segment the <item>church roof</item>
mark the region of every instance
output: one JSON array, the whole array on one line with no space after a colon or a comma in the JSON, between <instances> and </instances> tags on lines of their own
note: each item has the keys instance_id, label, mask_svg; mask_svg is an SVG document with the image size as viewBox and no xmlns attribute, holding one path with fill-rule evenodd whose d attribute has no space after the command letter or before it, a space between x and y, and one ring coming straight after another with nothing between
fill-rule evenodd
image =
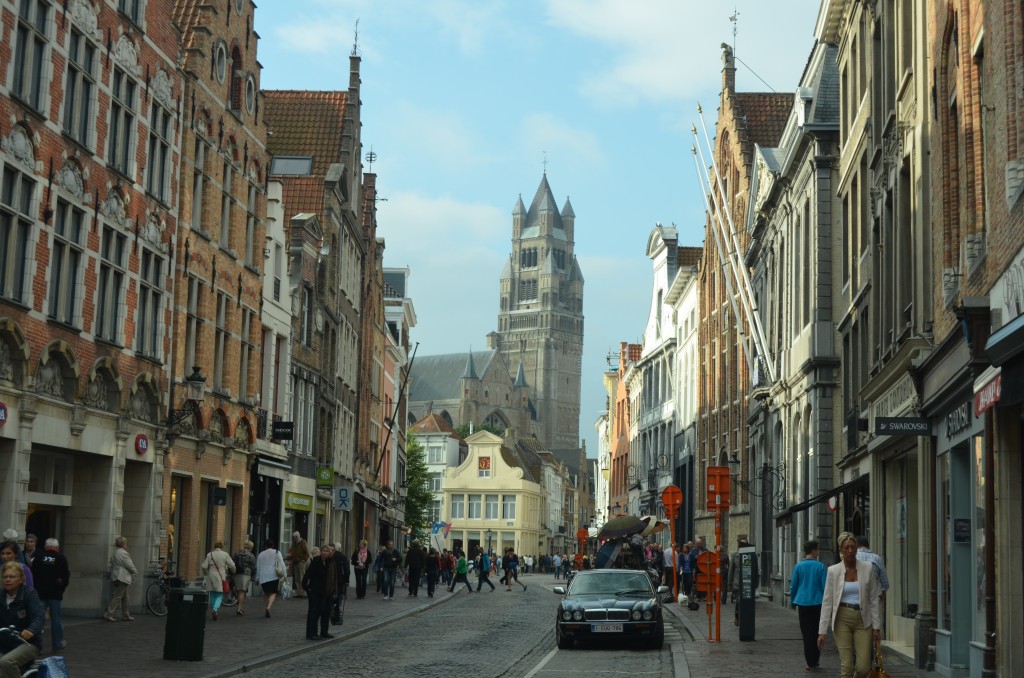
<instances>
[{"instance_id":1,"label":"church roof","mask_svg":"<svg viewBox=\"0 0 1024 678\"><path fill-rule=\"evenodd\" d=\"M520 360L517 373L514 384L515 387L527 386L525 375L524 366L522 360Z\"/></svg>"},{"instance_id":2,"label":"church roof","mask_svg":"<svg viewBox=\"0 0 1024 678\"><path fill-rule=\"evenodd\" d=\"M542 179L526 216L526 221L522 233L522 238L538 237L540 234L541 214L548 213L548 222L551 228L551 235L562 239L566 239L561 217L545 174Z\"/></svg>"},{"instance_id":3,"label":"church roof","mask_svg":"<svg viewBox=\"0 0 1024 678\"><path fill-rule=\"evenodd\" d=\"M561 214L562 218L575 218L575 214L570 202L568 196L567 197L562 210Z\"/></svg>"},{"instance_id":4,"label":"church roof","mask_svg":"<svg viewBox=\"0 0 1024 678\"><path fill-rule=\"evenodd\" d=\"M512 213L515 216L525 214L526 210L520 193L518 197Z\"/></svg>"},{"instance_id":5,"label":"church roof","mask_svg":"<svg viewBox=\"0 0 1024 678\"><path fill-rule=\"evenodd\" d=\"M461 397L461 384L470 356L469 352L429 356L419 356L412 364L410 372L409 402L456 400ZM474 366L480 365L478 373L486 373L496 355L496 351L487 351L471 352Z\"/></svg>"}]
</instances>

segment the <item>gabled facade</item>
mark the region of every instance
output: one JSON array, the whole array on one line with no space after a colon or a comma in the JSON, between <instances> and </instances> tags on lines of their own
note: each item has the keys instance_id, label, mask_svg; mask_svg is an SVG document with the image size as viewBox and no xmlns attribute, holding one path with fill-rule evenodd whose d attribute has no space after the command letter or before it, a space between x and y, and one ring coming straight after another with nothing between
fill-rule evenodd
<instances>
[{"instance_id":1,"label":"gabled facade","mask_svg":"<svg viewBox=\"0 0 1024 678\"><path fill-rule=\"evenodd\" d=\"M442 522L447 514L444 493L444 480L446 468L459 466L465 458L468 448L455 432L449 423L436 413L431 413L411 425L408 430L409 434L415 436L423 450L433 499L429 514L429 520L433 523Z\"/></svg>"}]
</instances>

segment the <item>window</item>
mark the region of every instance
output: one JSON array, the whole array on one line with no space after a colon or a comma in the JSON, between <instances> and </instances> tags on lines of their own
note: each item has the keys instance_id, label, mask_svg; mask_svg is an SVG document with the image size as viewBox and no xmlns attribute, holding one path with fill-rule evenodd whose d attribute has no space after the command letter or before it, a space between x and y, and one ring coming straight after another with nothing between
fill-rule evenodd
<instances>
[{"instance_id":1,"label":"window","mask_svg":"<svg viewBox=\"0 0 1024 678\"><path fill-rule=\"evenodd\" d=\"M46 32L49 5L41 0L21 0L18 17L12 93L36 110L41 112L43 101L43 78L46 44L47 46Z\"/></svg>"},{"instance_id":2,"label":"window","mask_svg":"<svg viewBox=\"0 0 1024 678\"><path fill-rule=\"evenodd\" d=\"M300 339L303 344L307 346L312 346L313 308L313 297L312 290L308 287L303 287L302 294L302 311L300 321Z\"/></svg>"},{"instance_id":3,"label":"window","mask_svg":"<svg viewBox=\"0 0 1024 678\"><path fill-rule=\"evenodd\" d=\"M468 502L468 519L481 519L481 494L470 494Z\"/></svg>"},{"instance_id":4,"label":"window","mask_svg":"<svg viewBox=\"0 0 1024 678\"><path fill-rule=\"evenodd\" d=\"M63 125L65 133L84 146L88 145L89 137L93 119L92 104L95 89L94 68L96 60L96 46L73 27L70 32L64 99L64 114Z\"/></svg>"},{"instance_id":5,"label":"window","mask_svg":"<svg viewBox=\"0 0 1024 678\"><path fill-rule=\"evenodd\" d=\"M516 520L516 495L502 495L502 520Z\"/></svg>"},{"instance_id":6,"label":"window","mask_svg":"<svg viewBox=\"0 0 1024 678\"><path fill-rule=\"evenodd\" d=\"M465 517L465 495L459 494L453 494L451 497L451 505L450 518L451 520L462 519Z\"/></svg>"},{"instance_id":7,"label":"window","mask_svg":"<svg viewBox=\"0 0 1024 678\"><path fill-rule=\"evenodd\" d=\"M254 311L243 307L241 320L240 343L240 354L239 367L240 377L238 398L246 398L250 395L249 376L252 366L252 358L254 354L254 346L252 340L252 334Z\"/></svg>"},{"instance_id":8,"label":"window","mask_svg":"<svg viewBox=\"0 0 1024 678\"><path fill-rule=\"evenodd\" d=\"M498 494L489 494L485 496L485 519L492 520L496 520L498 517Z\"/></svg>"},{"instance_id":9,"label":"window","mask_svg":"<svg viewBox=\"0 0 1024 678\"><path fill-rule=\"evenodd\" d=\"M432 502L429 512L428 520L433 523L439 523L442 519L442 501L435 499Z\"/></svg>"},{"instance_id":10,"label":"window","mask_svg":"<svg viewBox=\"0 0 1024 678\"><path fill-rule=\"evenodd\" d=\"M521 302L536 301L538 297L538 282L535 280L520 280L520 292L519 297Z\"/></svg>"},{"instance_id":11,"label":"window","mask_svg":"<svg viewBox=\"0 0 1024 678\"><path fill-rule=\"evenodd\" d=\"M254 78L251 74L246 77L245 86L244 99L246 111L250 115L254 113L255 109L256 93L256 87Z\"/></svg>"},{"instance_id":12,"label":"window","mask_svg":"<svg viewBox=\"0 0 1024 678\"><path fill-rule=\"evenodd\" d=\"M218 82L223 83L226 77L227 61L227 55L224 43L220 41L215 48L214 59L214 72Z\"/></svg>"},{"instance_id":13,"label":"window","mask_svg":"<svg viewBox=\"0 0 1024 678\"><path fill-rule=\"evenodd\" d=\"M157 253L143 246L141 255L138 308L136 320L136 352L154 358L159 358L161 345L160 336L162 301L162 278L164 261Z\"/></svg>"},{"instance_id":14,"label":"window","mask_svg":"<svg viewBox=\"0 0 1024 678\"><path fill-rule=\"evenodd\" d=\"M107 160L109 165L125 175L130 175L133 146L135 117L134 113L136 84L120 67L114 66L111 89L111 111L109 125L109 143Z\"/></svg>"},{"instance_id":15,"label":"window","mask_svg":"<svg viewBox=\"0 0 1024 678\"><path fill-rule=\"evenodd\" d=\"M313 447L313 436L314 410L316 403L314 383L295 376L293 384L293 420L295 424L295 437L296 453L311 456Z\"/></svg>"},{"instance_id":16,"label":"window","mask_svg":"<svg viewBox=\"0 0 1024 678\"><path fill-rule=\"evenodd\" d=\"M254 251L256 236L257 217L256 213L257 209L257 189L255 185L250 183L248 190L247 210L246 229L244 251L244 263L249 266L254 266Z\"/></svg>"},{"instance_id":17,"label":"window","mask_svg":"<svg viewBox=\"0 0 1024 678\"><path fill-rule=\"evenodd\" d=\"M166 203L170 184L169 176L171 159L172 123L172 114L154 100L151 107L148 153L148 172L146 188L147 193Z\"/></svg>"},{"instance_id":18,"label":"window","mask_svg":"<svg viewBox=\"0 0 1024 678\"><path fill-rule=\"evenodd\" d=\"M429 477L430 488L431 492L437 493L442 490L442 475L439 473L432 473Z\"/></svg>"},{"instance_id":19,"label":"window","mask_svg":"<svg viewBox=\"0 0 1024 678\"><path fill-rule=\"evenodd\" d=\"M125 277L125 259L127 244L127 236L109 226L104 225L101 239L99 276L97 290L96 337L112 342L118 342L120 323L119 312L122 306Z\"/></svg>"},{"instance_id":20,"label":"window","mask_svg":"<svg viewBox=\"0 0 1024 678\"><path fill-rule=\"evenodd\" d=\"M230 233L232 202L232 197L233 167L229 160L225 160L222 175L222 192L220 244L222 248L228 249L230 245Z\"/></svg>"},{"instance_id":21,"label":"window","mask_svg":"<svg viewBox=\"0 0 1024 678\"><path fill-rule=\"evenodd\" d=\"M445 463L444 458L444 447L435 445L428 448L428 464L441 464Z\"/></svg>"},{"instance_id":22,"label":"window","mask_svg":"<svg viewBox=\"0 0 1024 678\"><path fill-rule=\"evenodd\" d=\"M74 325L81 292L80 272L83 253L82 243L84 211L62 200L58 200L54 220L54 230L49 277L49 295L48 314L50 318L69 325Z\"/></svg>"},{"instance_id":23,"label":"window","mask_svg":"<svg viewBox=\"0 0 1024 678\"><path fill-rule=\"evenodd\" d=\"M199 314L199 309L202 308L201 299L203 287L198 278L189 276L188 281L187 315L186 324L185 351L185 366L191 366L196 364L197 348L202 326L202 320Z\"/></svg>"},{"instance_id":24,"label":"window","mask_svg":"<svg viewBox=\"0 0 1024 678\"><path fill-rule=\"evenodd\" d=\"M6 166L3 171L2 188L0 188L0 296L18 302L27 303L25 280L29 244L33 222L31 214L35 184L22 173Z\"/></svg>"},{"instance_id":25,"label":"window","mask_svg":"<svg viewBox=\"0 0 1024 678\"><path fill-rule=\"evenodd\" d=\"M216 296L216 325L214 349L214 374L213 387L215 391L226 394L224 379L225 373L224 369L228 338L227 319L227 311L228 301L226 293L218 292Z\"/></svg>"},{"instance_id":26,"label":"window","mask_svg":"<svg viewBox=\"0 0 1024 678\"><path fill-rule=\"evenodd\" d=\"M118 10L134 22L139 25L141 17L141 6L142 0L118 0Z\"/></svg>"},{"instance_id":27,"label":"window","mask_svg":"<svg viewBox=\"0 0 1024 678\"><path fill-rule=\"evenodd\" d=\"M195 145L193 165L193 182L191 224L192 229L207 232L202 227L203 200L206 182L204 171L206 144L204 139L197 134Z\"/></svg>"}]
</instances>

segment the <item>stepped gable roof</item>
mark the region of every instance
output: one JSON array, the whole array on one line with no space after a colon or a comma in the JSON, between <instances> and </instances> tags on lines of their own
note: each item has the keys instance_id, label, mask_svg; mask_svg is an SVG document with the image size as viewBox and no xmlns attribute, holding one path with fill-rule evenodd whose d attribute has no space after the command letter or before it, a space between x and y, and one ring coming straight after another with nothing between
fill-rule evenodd
<instances>
[{"instance_id":1,"label":"stepped gable roof","mask_svg":"<svg viewBox=\"0 0 1024 678\"><path fill-rule=\"evenodd\" d=\"M754 143L763 147L777 147L780 140L793 105L793 95L789 93L736 93L737 116L740 129L746 128L747 136L746 142L750 144L749 149L752 153Z\"/></svg>"},{"instance_id":2,"label":"stepped gable roof","mask_svg":"<svg viewBox=\"0 0 1024 678\"><path fill-rule=\"evenodd\" d=\"M319 215L323 214L324 196L324 182L320 178L308 176L288 176L282 183L282 201L286 214L292 215L302 212L306 212Z\"/></svg>"},{"instance_id":3,"label":"stepped gable roof","mask_svg":"<svg viewBox=\"0 0 1024 678\"><path fill-rule=\"evenodd\" d=\"M524 478L536 483L541 482L543 461L539 452L545 449L533 435L529 437L517 439L512 446L503 445L501 449L504 461L508 464L522 469L524 473Z\"/></svg>"},{"instance_id":4,"label":"stepped gable roof","mask_svg":"<svg viewBox=\"0 0 1024 678\"><path fill-rule=\"evenodd\" d=\"M453 437L458 437L454 430L443 417L435 413L429 413L411 426L411 432L415 434L445 433L449 434Z\"/></svg>"},{"instance_id":5,"label":"stepped gable roof","mask_svg":"<svg viewBox=\"0 0 1024 678\"><path fill-rule=\"evenodd\" d=\"M522 237L537 237L539 233L542 213L549 213L548 219L553 235L565 238L564 229L559 211L556 204L545 174L542 179L527 214L525 223L522 233Z\"/></svg>"},{"instance_id":6,"label":"stepped gable roof","mask_svg":"<svg viewBox=\"0 0 1024 678\"><path fill-rule=\"evenodd\" d=\"M418 356L412 365L410 372L409 400L413 402L458 400L461 396L461 383L470 355L467 351L462 353L428 356ZM472 352L473 361L480 374L486 374L496 354L495 350Z\"/></svg>"},{"instance_id":7,"label":"stepped gable roof","mask_svg":"<svg viewBox=\"0 0 1024 678\"><path fill-rule=\"evenodd\" d=\"M183 57L182 68L186 70L189 66L189 60L195 40L195 28L201 24L202 17L201 7L207 0L175 0L172 15L172 21L181 32L181 50Z\"/></svg>"},{"instance_id":8,"label":"stepped gable roof","mask_svg":"<svg viewBox=\"0 0 1024 678\"><path fill-rule=\"evenodd\" d=\"M325 176L331 164L341 162L344 142L343 133L348 95L346 91L278 90L263 90L265 101L263 114L269 130L267 146L272 154L284 156L296 155L313 157L312 174L321 177Z\"/></svg>"}]
</instances>

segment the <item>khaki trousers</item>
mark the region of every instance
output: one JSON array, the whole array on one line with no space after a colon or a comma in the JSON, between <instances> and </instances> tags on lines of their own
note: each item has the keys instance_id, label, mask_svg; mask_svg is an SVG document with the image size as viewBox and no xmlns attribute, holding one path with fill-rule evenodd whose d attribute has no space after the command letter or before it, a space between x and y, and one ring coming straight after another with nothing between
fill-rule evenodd
<instances>
[{"instance_id":1,"label":"khaki trousers","mask_svg":"<svg viewBox=\"0 0 1024 678\"><path fill-rule=\"evenodd\" d=\"M118 581L113 582L113 592L111 601L106 611L106 615L111 616L117 616L118 608L123 606L123 610L120 616L124 618L130 617L130 610L128 594L129 584Z\"/></svg>"},{"instance_id":2,"label":"khaki trousers","mask_svg":"<svg viewBox=\"0 0 1024 678\"><path fill-rule=\"evenodd\" d=\"M873 630L864 626L860 611L846 607L838 607L833 631L840 658L841 677L846 678L867 678L871 669L872 662Z\"/></svg>"}]
</instances>

